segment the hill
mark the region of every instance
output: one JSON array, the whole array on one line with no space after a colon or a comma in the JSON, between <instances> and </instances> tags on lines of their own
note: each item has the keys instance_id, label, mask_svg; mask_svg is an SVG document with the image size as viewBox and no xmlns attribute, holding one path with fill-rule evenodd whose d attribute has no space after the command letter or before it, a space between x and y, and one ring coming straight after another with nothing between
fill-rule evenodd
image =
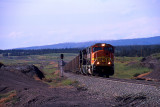
<instances>
[{"instance_id":1,"label":"hill","mask_svg":"<svg viewBox=\"0 0 160 107\"><path fill-rule=\"evenodd\" d=\"M37 74L37 71L43 73L36 66L32 65L3 65L3 67L0 67L0 107L72 107L76 106L81 107L90 106L90 107L108 104L110 102L102 97L101 102L97 99L98 95L99 94L95 95L91 93L87 92L87 90L82 90L82 88L75 87L70 85L71 86L61 87L50 87L45 81L34 78L34 74ZM61 79L57 80L60 81L60 80Z\"/></svg>"},{"instance_id":2,"label":"hill","mask_svg":"<svg viewBox=\"0 0 160 107\"><path fill-rule=\"evenodd\" d=\"M145 38L129 39L113 40L109 40L93 41L86 42L72 43L74 42L66 43L62 43L50 45L38 46L29 47L23 48L17 48L20 49L54 49L69 48L80 48L87 47L93 44L98 43L106 43L111 44L115 46L119 46L134 45L153 45L160 44L160 36L156 36L156 37Z\"/></svg>"}]
</instances>

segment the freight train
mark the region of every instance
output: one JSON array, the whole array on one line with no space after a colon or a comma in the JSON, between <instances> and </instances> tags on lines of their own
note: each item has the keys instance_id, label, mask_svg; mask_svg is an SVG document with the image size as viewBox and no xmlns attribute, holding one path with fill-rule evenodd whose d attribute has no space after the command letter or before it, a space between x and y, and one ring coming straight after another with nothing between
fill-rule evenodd
<instances>
[{"instance_id":1,"label":"freight train","mask_svg":"<svg viewBox=\"0 0 160 107\"><path fill-rule=\"evenodd\" d=\"M64 70L67 71L78 72L82 74L89 75L95 75L104 76L108 77L114 74L114 47L112 45L103 43L98 43L94 45L93 45L82 50L80 52L78 56L64 66Z\"/></svg>"}]
</instances>

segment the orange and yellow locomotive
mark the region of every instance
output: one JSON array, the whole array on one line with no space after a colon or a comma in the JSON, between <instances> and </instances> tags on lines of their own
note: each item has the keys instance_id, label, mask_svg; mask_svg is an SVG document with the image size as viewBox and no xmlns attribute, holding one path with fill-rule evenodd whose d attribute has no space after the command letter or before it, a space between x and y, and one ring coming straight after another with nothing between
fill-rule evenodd
<instances>
[{"instance_id":1,"label":"orange and yellow locomotive","mask_svg":"<svg viewBox=\"0 0 160 107\"><path fill-rule=\"evenodd\" d=\"M87 48L82 50L81 52L80 50L79 60L79 64L80 72L84 74L89 74L94 75L99 74L97 75L102 76L106 75L108 77L114 74L114 47L112 45L103 43L98 43L96 44L91 46Z\"/></svg>"}]
</instances>

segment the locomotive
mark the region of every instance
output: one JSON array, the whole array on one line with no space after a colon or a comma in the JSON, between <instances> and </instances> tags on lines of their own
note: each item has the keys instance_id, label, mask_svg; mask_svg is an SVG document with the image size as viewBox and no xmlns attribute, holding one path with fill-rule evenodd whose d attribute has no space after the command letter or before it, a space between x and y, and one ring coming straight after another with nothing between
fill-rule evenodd
<instances>
[{"instance_id":1,"label":"locomotive","mask_svg":"<svg viewBox=\"0 0 160 107\"><path fill-rule=\"evenodd\" d=\"M108 77L114 74L114 47L112 45L104 43L98 43L94 45L93 45L82 50L80 52L78 56L64 66L64 71L68 71L77 72L87 75L95 75L104 76Z\"/></svg>"},{"instance_id":2,"label":"locomotive","mask_svg":"<svg viewBox=\"0 0 160 107\"><path fill-rule=\"evenodd\" d=\"M91 46L87 48L82 50L81 52L80 50L79 58L79 62L80 72L83 74L89 74L94 75L98 74L100 76L104 76L104 75L109 77L109 76L114 74L114 47L112 45L103 43L98 43L96 44Z\"/></svg>"}]
</instances>

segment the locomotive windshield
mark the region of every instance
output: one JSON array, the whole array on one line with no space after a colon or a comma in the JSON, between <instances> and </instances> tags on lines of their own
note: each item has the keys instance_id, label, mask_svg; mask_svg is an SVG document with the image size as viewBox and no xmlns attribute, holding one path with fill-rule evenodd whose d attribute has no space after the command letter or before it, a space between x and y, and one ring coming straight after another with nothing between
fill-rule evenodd
<instances>
[{"instance_id":1,"label":"locomotive windshield","mask_svg":"<svg viewBox=\"0 0 160 107\"><path fill-rule=\"evenodd\" d=\"M101 47L94 47L93 50L93 52L104 49Z\"/></svg>"},{"instance_id":2,"label":"locomotive windshield","mask_svg":"<svg viewBox=\"0 0 160 107\"><path fill-rule=\"evenodd\" d=\"M104 47L104 50L106 50L110 52L114 53L114 51L112 47Z\"/></svg>"}]
</instances>

